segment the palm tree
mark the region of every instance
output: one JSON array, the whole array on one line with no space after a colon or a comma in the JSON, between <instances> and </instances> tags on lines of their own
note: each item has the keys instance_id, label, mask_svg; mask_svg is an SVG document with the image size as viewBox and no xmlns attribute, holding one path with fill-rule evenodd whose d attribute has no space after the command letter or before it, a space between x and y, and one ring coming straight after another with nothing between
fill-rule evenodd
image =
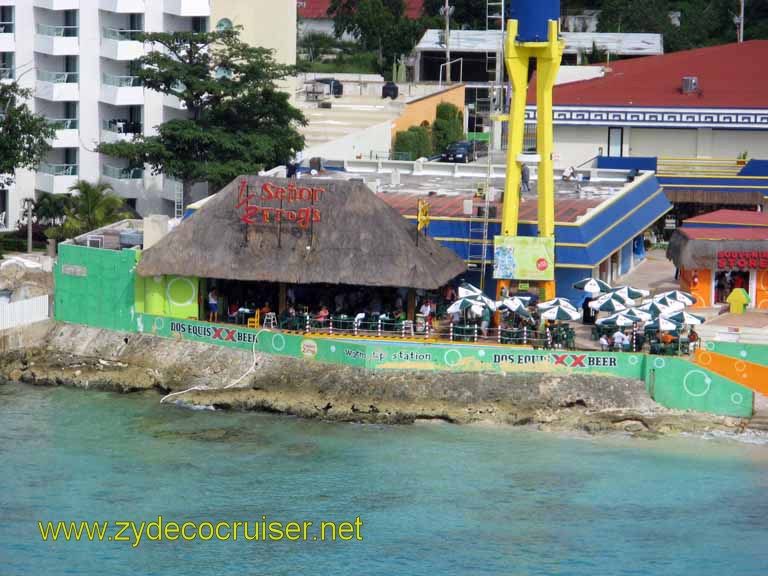
<instances>
[{"instance_id":1,"label":"palm tree","mask_svg":"<svg viewBox=\"0 0 768 576\"><path fill-rule=\"evenodd\" d=\"M60 224L66 214L66 211L69 205L70 199L70 195L63 195L47 193L44 192L39 195L34 204L34 214L38 222L42 224L55 225Z\"/></svg>"},{"instance_id":2,"label":"palm tree","mask_svg":"<svg viewBox=\"0 0 768 576\"><path fill-rule=\"evenodd\" d=\"M123 219L131 217L131 213L126 209L123 199L114 194L110 185L104 183L92 184L82 179L68 189L73 193L70 201L70 205L66 210L66 219L63 225L65 234L69 237L99 228Z\"/></svg>"}]
</instances>

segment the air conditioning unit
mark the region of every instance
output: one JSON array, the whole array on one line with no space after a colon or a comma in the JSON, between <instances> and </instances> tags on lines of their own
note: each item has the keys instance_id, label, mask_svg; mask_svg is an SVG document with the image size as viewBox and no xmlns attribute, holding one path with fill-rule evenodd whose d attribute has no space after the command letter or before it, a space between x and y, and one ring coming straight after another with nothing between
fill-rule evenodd
<instances>
[{"instance_id":1,"label":"air conditioning unit","mask_svg":"<svg viewBox=\"0 0 768 576\"><path fill-rule=\"evenodd\" d=\"M693 76L683 77L682 88L682 93L685 94L697 93L699 90L699 81L698 77Z\"/></svg>"}]
</instances>

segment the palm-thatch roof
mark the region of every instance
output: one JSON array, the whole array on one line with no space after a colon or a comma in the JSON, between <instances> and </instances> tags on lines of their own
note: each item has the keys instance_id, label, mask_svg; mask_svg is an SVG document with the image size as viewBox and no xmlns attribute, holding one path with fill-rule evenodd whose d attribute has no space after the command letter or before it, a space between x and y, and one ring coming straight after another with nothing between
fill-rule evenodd
<instances>
[{"instance_id":1,"label":"palm-thatch roof","mask_svg":"<svg viewBox=\"0 0 768 576\"><path fill-rule=\"evenodd\" d=\"M144 253L137 270L141 276L174 275L249 281L264 281L303 284L319 283L437 289L466 270L466 265L456 254L422 233L417 240L416 227L377 197L361 182L309 179L291 180L249 176L236 179L190 217Z\"/></svg>"}]
</instances>

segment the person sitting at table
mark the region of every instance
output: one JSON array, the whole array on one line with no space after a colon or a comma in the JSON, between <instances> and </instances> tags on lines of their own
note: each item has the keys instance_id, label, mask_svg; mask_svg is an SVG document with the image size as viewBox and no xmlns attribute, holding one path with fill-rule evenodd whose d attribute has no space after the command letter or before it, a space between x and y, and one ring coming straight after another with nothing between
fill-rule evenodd
<instances>
[{"instance_id":1,"label":"person sitting at table","mask_svg":"<svg viewBox=\"0 0 768 576\"><path fill-rule=\"evenodd\" d=\"M361 324L366 317L366 312L364 311L357 314L354 319L354 326L358 328L359 329Z\"/></svg>"},{"instance_id":2,"label":"person sitting at table","mask_svg":"<svg viewBox=\"0 0 768 576\"><path fill-rule=\"evenodd\" d=\"M267 314L272 312L271 305L270 307L269 301L265 301L264 305L260 310L260 316L263 320L265 318Z\"/></svg>"},{"instance_id":3,"label":"person sitting at table","mask_svg":"<svg viewBox=\"0 0 768 576\"><path fill-rule=\"evenodd\" d=\"M660 340L663 344L668 345L673 343L675 339L672 335L671 333L664 331L661 336Z\"/></svg>"},{"instance_id":4,"label":"person sitting at table","mask_svg":"<svg viewBox=\"0 0 768 576\"><path fill-rule=\"evenodd\" d=\"M237 323L238 313L240 306L236 301L232 301L229 305L227 311L227 318L229 323Z\"/></svg>"},{"instance_id":5,"label":"person sitting at table","mask_svg":"<svg viewBox=\"0 0 768 576\"><path fill-rule=\"evenodd\" d=\"M327 321L330 314L328 308L323 304L321 304L321 307L315 319L319 322L324 323Z\"/></svg>"},{"instance_id":6,"label":"person sitting at table","mask_svg":"<svg viewBox=\"0 0 768 576\"><path fill-rule=\"evenodd\" d=\"M297 317L295 309L291 306L283 311L280 315L279 323L280 327L288 329L296 329L297 322L296 324Z\"/></svg>"}]
</instances>

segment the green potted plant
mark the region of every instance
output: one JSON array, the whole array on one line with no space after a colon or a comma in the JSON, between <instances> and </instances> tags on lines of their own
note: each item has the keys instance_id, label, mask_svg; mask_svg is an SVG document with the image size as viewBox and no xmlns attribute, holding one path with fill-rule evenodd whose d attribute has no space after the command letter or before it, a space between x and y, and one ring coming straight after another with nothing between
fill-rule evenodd
<instances>
[{"instance_id":1,"label":"green potted plant","mask_svg":"<svg viewBox=\"0 0 768 576\"><path fill-rule=\"evenodd\" d=\"M737 165L741 166L745 166L747 164L748 160L748 151L743 151L737 158Z\"/></svg>"}]
</instances>

